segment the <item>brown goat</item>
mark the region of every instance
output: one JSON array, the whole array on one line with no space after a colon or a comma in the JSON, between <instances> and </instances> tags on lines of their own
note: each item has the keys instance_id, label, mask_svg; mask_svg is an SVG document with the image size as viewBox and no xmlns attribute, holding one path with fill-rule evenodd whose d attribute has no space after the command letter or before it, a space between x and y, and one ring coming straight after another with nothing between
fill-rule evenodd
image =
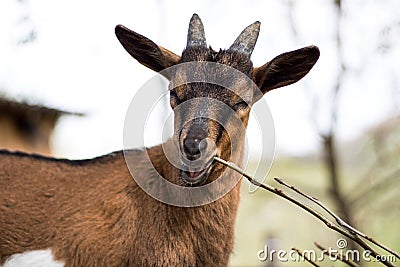
<instances>
[{"instance_id":1,"label":"brown goat","mask_svg":"<svg viewBox=\"0 0 400 267\"><path fill-rule=\"evenodd\" d=\"M251 106L260 98L249 88L238 88L251 97L244 99L233 92L214 84L198 83L187 83L170 89L171 106L174 110L175 129L173 137L164 144L142 150L121 151L93 159L73 161L4 151L0 151L0 186L2 190L0 197L0 264L16 265L19 257L32 256L29 252L48 250L53 264L62 266L226 266L233 248L235 220L239 201L240 177L212 160L215 155L240 165L243 157L245 131ZM280 55L261 67L253 68L250 57L258 36L260 23L256 22L246 28L229 49L217 52L207 47L202 22L195 13L190 21L187 46L180 57L146 38L122 26L116 26L116 35L126 50L142 64L158 72L184 62L215 62L236 69L252 80L263 94L273 89L294 83L306 75L319 58L319 50L314 45ZM163 178L175 185L184 188L196 189L226 178L237 181L229 192L208 204L191 207L182 207L166 204L150 196L135 182L136 178L143 178L150 183ZM166 156L164 148L172 143L177 145L182 152L179 158L190 161L201 159L201 168L189 164L187 168L177 168ZM199 98L216 99L233 110L233 115L227 115L213 102L200 102ZM172 81L189 79L184 71L177 71L167 76ZM239 128L231 121L233 116L237 116L245 127ZM127 158L135 167L134 180L126 163ZM190 100L194 100L189 108L179 110L179 106ZM146 164L147 155L152 164ZM204 113L215 119L205 118ZM186 117L195 118L184 121ZM197 118L199 112L204 115Z\"/></svg>"}]
</instances>

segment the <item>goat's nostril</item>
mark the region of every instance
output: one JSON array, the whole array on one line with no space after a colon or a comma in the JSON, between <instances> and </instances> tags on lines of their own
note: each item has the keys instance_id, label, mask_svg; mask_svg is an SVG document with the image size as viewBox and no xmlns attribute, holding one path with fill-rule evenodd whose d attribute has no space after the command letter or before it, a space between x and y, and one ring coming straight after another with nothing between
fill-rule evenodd
<instances>
[{"instance_id":1,"label":"goat's nostril","mask_svg":"<svg viewBox=\"0 0 400 267\"><path fill-rule=\"evenodd\" d=\"M207 146L207 139L204 139L200 141L199 146L199 150L202 151L206 150Z\"/></svg>"}]
</instances>

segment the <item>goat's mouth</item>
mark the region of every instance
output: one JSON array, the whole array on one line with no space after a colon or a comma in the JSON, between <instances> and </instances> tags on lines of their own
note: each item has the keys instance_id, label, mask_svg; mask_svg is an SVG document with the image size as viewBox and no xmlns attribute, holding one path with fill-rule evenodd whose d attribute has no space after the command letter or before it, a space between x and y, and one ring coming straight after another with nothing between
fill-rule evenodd
<instances>
[{"instance_id":1,"label":"goat's mouth","mask_svg":"<svg viewBox=\"0 0 400 267\"><path fill-rule=\"evenodd\" d=\"M212 157L208 163L203 166L208 166L200 169L199 168L195 168L191 169L190 167L185 170L180 170L180 179L184 182L186 186L199 186L204 184L209 176L212 170L214 165L213 163L214 157Z\"/></svg>"}]
</instances>

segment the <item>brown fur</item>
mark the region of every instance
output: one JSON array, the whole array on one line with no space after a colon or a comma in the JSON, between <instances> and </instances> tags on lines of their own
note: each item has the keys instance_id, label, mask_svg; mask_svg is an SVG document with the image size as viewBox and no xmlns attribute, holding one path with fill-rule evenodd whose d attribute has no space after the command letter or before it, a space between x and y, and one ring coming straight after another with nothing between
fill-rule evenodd
<instances>
[{"instance_id":1,"label":"brown fur","mask_svg":"<svg viewBox=\"0 0 400 267\"><path fill-rule=\"evenodd\" d=\"M65 261L67 266L203 266L214 262L217 266L226 265L233 246L233 228L239 197L239 185L222 199L208 205L192 208L173 207L159 202L149 196L139 188L130 175L121 151L88 161L66 161L2 152L0 156L0 168L1 186L3 193L0 198L0 263L13 254L31 250L52 248L57 259ZM149 154L157 170L165 177L172 176L175 170L164 160L160 145L149 149ZM143 160L145 151L133 150L131 152L138 164ZM148 175L155 175L153 170L142 170ZM18 169L13 168L16 161L20 165Z\"/></svg>"},{"instance_id":2,"label":"brown fur","mask_svg":"<svg viewBox=\"0 0 400 267\"><path fill-rule=\"evenodd\" d=\"M59 160L38 156L2 151L0 155L0 186L3 190L0 200L0 264L13 254L31 250L51 248L57 259L65 262L67 266L226 266L233 248L234 226L239 200L240 181L223 197L209 204L198 207L186 208L167 205L152 198L139 187L130 175L122 152L117 152L95 159L80 161ZM263 93L301 79L311 68L317 60L319 53L316 47L305 48L279 56L260 68L253 68L249 57L230 49L217 52L207 47L188 47L180 57L170 51L158 46L149 39L122 26L116 26L117 37L128 52L141 63L157 72L181 62L200 61L211 61L232 66L254 80ZM239 109L234 108L242 100L232 92L226 89L200 83L174 88L171 92L171 104L172 108L184 101L201 97L214 98L233 108L246 128L251 106L257 98L251 99L249 105ZM209 138L216 142L216 154L241 166L243 156L244 128L240 131L229 117L225 119L225 129L213 120L205 120L204 124ZM130 150L129 156L140 170L134 174L150 180L159 178L156 173L175 184L181 184L180 171L169 163L160 145L147 150L154 169L145 164L145 150ZM232 170L226 170L222 175L223 167L215 162L207 182L228 177L230 182L239 177ZM175 133L173 138L184 138L186 128L180 121L185 114L175 113ZM216 105L204 106L194 105L190 112L200 109L221 116ZM165 75L171 79L185 79L185 75L178 73ZM200 25L199 18L194 15L194 25ZM241 83L236 83L240 90L246 90ZM201 32L196 36L204 36Z\"/></svg>"}]
</instances>

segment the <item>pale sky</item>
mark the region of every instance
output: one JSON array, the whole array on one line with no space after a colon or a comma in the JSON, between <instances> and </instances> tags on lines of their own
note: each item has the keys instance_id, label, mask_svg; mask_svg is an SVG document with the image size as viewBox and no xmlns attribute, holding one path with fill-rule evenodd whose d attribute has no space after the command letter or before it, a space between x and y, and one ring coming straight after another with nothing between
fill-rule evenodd
<instances>
[{"instance_id":1,"label":"pale sky","mask_svg":"<svg viewBox=\"0 0 400 267\"><path fill-rule=\"evenodd\" d=\"M122 149L122 133L126 110L137 89L153 76L152 71L141 65L126 53L114 35L114 25L122 24L180 55L185 45L188 22L193 13L198 13L204 23L207 41L214 49L228 48L240 32L248 25L257 20L261 21L261 31L252 59L255 66L261 65L281 53L313 44L321 49L321 58L313 69L301 82L272 92L266 96L275 124L278 151L301 154L318 149L319 140L312 117L324 128L328 119L325 112L329 102L331 89L337 74L337 65L334 38L334 9L328 0L310 0L294 1L294 20L298 34L297 38L293 34L288 17L287 1L211 1L165 1L159 0L139 1L87 1L27 0L27 5L21 5L17 0L1 0L0 5L0 88L8 96L71 111L87 113L85 118L64 118L57 127L53 142L54 151L57 156L73 158L87 158ZM344 55L351 70L340 96L339 135L343 141L355 138L363 131L392 114L396 108L394 98L400 98L394 89L400 80L399 68L400 49L396 48L385 54L376 53L379 43L385 41L399 45L400 29L382 35L382 25L399 24L400 10L400 1L368 1L354 0L345 5ZM32 27L39 33L35 42L21 46L15 45L26 31ZM249 127L250 151L257 151L257 130L252 121ZM29 19L24 23L17 23L24 14L29 14ZM317 109L311 98L316 93ZM156 144L159 140L155 138L150 143ZM154 92L163 92L156 88Z\"/></svg>"}]
</instances>

